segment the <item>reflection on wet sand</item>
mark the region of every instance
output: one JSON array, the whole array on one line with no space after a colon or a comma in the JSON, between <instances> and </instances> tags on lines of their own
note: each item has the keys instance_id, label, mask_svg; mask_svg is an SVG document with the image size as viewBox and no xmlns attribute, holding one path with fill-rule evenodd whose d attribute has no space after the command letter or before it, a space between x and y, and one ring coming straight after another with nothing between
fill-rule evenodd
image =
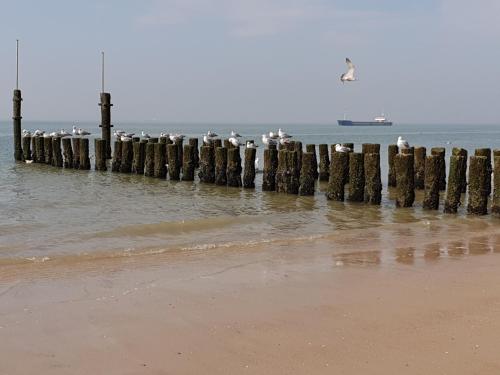
<instances>
[{"instance_id":1,"label":"reflection on wet sand","mask_svg":"<svg viewBox=\"0 0 500 375\"><path fill-rule=\"evenodd\" d=\"M449 243L448 242L447 249L448 256L453 257L458 257L462 256L466 254L467 248L464 242L462 241L453 241Z\"/></svg>"},{"instance_id":2,"label":"reflection on wet sand","mask_svg":"<svg viewBox=\"0 0 500 375\"><path fill-rule=\"evenodd\" d=\"M489 238L485 236L480 236L482 237L476 237L469 240L468 248L469 252L469 254L474 255L480 255L485 254L491 251L491 248L489 244Z\"/></svg>"},{"instance_id":3,"label":"reflection on wet sand","mask_svg":"<svg viewBox=\"0 0 500 375\"><path fill-rule=\"evenodd\" d=\"M400 248L396 248L395 251L395 258L396 262L407 265L413 265L415 261L415 250L417 250L413 247L402 247Z\"/></svg>"},{"instance_id":4,"label":"reflection on wet sand","mask_svg":"<svg viewBox=\"0 0 500 375\"><path fill-rule=\"evenodd\" d=\"M375 251L365 251L346 253L342 253L334 256L334 264L337 265L365 266L373 266L381 264L381 251L373 250Z\"/></svg>"},{"instance_id":5,"label":"reflection on wet sand","mask_svg":"<svg viewBox=\"0 0 500 375\"><path fill-rule=\"evenodd\" d=\"M432 243L425 246L424 251L424 259L427 261L434 261L438 260L441 254L441 244L438 242L434 243Z\"/></svg>"}]
</instances>

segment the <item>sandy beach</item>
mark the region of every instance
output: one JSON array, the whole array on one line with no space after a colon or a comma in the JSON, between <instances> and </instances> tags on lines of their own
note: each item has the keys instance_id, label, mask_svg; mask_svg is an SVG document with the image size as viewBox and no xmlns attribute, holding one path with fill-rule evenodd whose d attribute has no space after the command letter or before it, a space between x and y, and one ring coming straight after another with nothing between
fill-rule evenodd
<instances>
[{"instance_id":1,"label":"sandy beach","mask_svg":"<svg viewBox=\"0 0 500 375\"><path fill-rule=\"evenodd\" d=\"M0 374L240 374L389 374L498 374L500 370L497 346L500 329L500 286L499 229L487 225L446 238L436 221L429 229L409 232L402 227L394 227L393 234L406 244L396 248L393 241L377 241L376 230L368 230L363 241L360 232L342 233L344 245L339 247L340 239L292 241L240 249L236 247L58 264L49 261L28 265L4 266L0 282ZM427 242L421 238L426 232Z\"/></svg>"}]
</instances>

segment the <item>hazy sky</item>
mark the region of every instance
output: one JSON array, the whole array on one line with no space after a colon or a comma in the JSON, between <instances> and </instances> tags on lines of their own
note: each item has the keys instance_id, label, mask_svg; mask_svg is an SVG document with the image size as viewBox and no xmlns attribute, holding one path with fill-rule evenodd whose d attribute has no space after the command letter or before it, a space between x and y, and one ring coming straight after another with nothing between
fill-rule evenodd
<instances>
[{"instance_id":1,"label":"hazy sky","mask_svg":"<svg viewBox=\"0 0 500 375\"><path fill-rule=\"evenodd\" d=\"M34 0L14 1L0 0L0 119L11 118L12 92L15 82L15 38L21 39L20 85L23 92L23 115L26 120L89 120L99 122L100 50L106 51L107 69L106 89L112 93L114 124L120 121L261 122L334 123L345 111L353 119L369 119L384 109L393 121L408 123L500 123L500 0L128 0L44 1ZM344 58L349 56L357 66L359 82L342 85L339 78L345 67Z\"/></svg>"}]
</instances>

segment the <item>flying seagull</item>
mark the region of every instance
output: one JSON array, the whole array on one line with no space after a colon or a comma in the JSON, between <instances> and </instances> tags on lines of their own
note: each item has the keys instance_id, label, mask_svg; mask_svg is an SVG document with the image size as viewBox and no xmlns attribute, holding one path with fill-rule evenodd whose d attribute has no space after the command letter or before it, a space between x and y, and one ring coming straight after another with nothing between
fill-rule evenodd
<instances>
[{"instance_id":1,"label":"flying seagull","mask_svg":"<svg viewBox=\"0 0 500 375\"><path fill-rule=\"evenodd\" d=\"M345 73L341 75L340 79L342 83L345 83L347 81L354 81L357 79L354 77L355 67L349 58L346 58L346 62L348 67L348 71Z\"/></svg>"}]
</instances>

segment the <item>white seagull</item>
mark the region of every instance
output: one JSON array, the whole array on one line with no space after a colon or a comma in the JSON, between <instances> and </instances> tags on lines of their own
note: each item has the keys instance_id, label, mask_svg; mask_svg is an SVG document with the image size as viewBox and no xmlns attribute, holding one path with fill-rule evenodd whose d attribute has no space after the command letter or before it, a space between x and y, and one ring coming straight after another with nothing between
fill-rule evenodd
<instances>
[{"instance_id":1,"label":"white seagull","mask_svg":"<svg viewBox=\"0 0 500 375\"><path fill-rule=\"evenodd\" d=\"M228 140L233 146L238 147L241 145L242 145L244 144L240 143L236 137L230 137Z\"/></svg>"},{"instance_id":2,"label":"white seagull","mask_svg":"<svg viewBox=\"0 0 500 375\"><path fill-rule=\"evenodd\" d=\"M410 147L408 142L405 140L400 136L399 136L397 141L397 145L399 149L406 149Z\"/></svg>"},{"instance_id":3,"label":"white seagull","mask_svg":"<svg viewBox=\"0 0 500 375\"><path fill-rule=\"evenodd\" d=\"M31 136L31 132L25 129L23 129L22 134L23 137Z\"/></svg>"},{"instance_id":4,"label":"white seagull","mask_svg":"<svg viewBox=\"0 0 500 375\"><path fill-rule=\"evenodd\" d=\"M335 147L335 151L338 152L346 153L351 152L351 149L349 147L343 146L339 144L336 144Z\"/></svg>"},{"instance_id":5,"label":"white seagull","mask_svg":"<svg viewBox=\"0 0 500 375\"><path fill-rule=\"evenodd\" d=\"M44 136L42 135L46 132L45 131L38 129L36 129L33 134L35 136Z\"/></svg>"},{"instance_id":6,"label":"white seagull","mask_svg":"<svg viewBox=\"0 0 500 375\"><path fill-rule=\"evenodd\" d=\"M63 137L71 136L71 133L68 132L64 129L60 129L59 133L58 131L58 136Z\"/></svg>"},{"instance_id":7,"label":"white seagull","mask_svg":"<svg viewBox=\"0 0 500 375\"><path fill-rule=\"evenodd\" d=\"M47 136L50 137L56 137L58 136L58 132L52 132ZM45 135L44 136L45 138Z\"/></svg>"},{"instance_id":8,"label":"white seagull","mask_svg":"<svg viewBox=\"0 0 500 375\"><path fill-rule=\"evenodd\" d=\"M262 137L262 141L264 145L276 145L276 141L273 139L268 137L267 135L263 134Z\"/></svg>"},{"instance_id":9,"label":"white seagull","mask_svg":"<svg viewBox=\"0 0 500 375\"><path fill-rule=\"evenodd\" d=\"M78 128L78 135L82 136L91 135L91 133L81 128Z\"/></svg>"},{"instance_id":10,"label":"white seagull","mask_svg":"<svg viewBox=\"0 0 500 375\"><path fill-rule=\"evenodd\" d=\"M204 144L209 145L213 142L212 138L208 137L208 135L204 135L203 138L203 140Z\"/></svg>"},{"instance_id":11,"label":"white seagull","mask_svg":"<svg viewBox=\"0 0 500 375\"><path fill-rule=\"evenodd\" d=\"M211 138L218 137L218 135L214 132L210 130L207 133L207 137Z\"/></svg>"},{"instance_id":12,"label":"white seagull","mask_svg":"<svg viewBox=\"0 0 500 375\"><path fill-rule=\"evenodd\" d=\"M160 137L168 137L171 135L168 133L161 132L160 135Z\"/></svg>"},{"instance_id":13,"label":"white seagull","mask_svg":"<svg viewBox=\"0 0 500 375\"><path fill-rule=\"evenodd\" d=\"M126 136L127 135L122 135L121 137L120 135L120 140L124 142L132 141L132 137Z\"/></svg>"},{"instance_id":14,"label":"white seagull","mask_svg":"<svg viewBox=\"0 0 500 375\"><path fill-rule=\"evenodd\" d=\"M232 130L230 134L231 138L232 137L238 138L242 136L238 133Z\"/></svg>"},{"instance_id":15,"label":"white seagull","mask_svg":"<svg viewBox=\"0 0 500 375\"><path fill-rule=\"evenodd\" d=\"M246 148L256 148L259 146L254 143L255 142L250 141L247 141L246 144Z\"/></svg>"},{"instance_id":16,"label":"white seagull","mask_svg":"<svg viewBox=\"0 0 500 375\"><path fill-rule=\"evenodd\" d=\"M141 134L143 138L147 139L151 138L151 136L143 131L142 130Z\"/></svg>"},{"instance_id":17,"label":"white seagull","mask_svg":"<svg viewBox=\"0 0 500 375\"><path fill-rule=\"evenodd\" d=\"M279 137L279 135L271 131L269 133L269 138L274 139L280 138Z\"/></svg>"},{"instance_id":18,"label":"white seagull","mask_svg":"<svg viewBox=\"0 0 500 375\"><path fill-rule=\"evenodd\" d=\"M348 71L345 73L341 75L340 79L342 83L345 83L347 81L354 81L357 79L354 77L355 67L349 58L346 58L346 63L348 67Z\"/></svg>"},{"instance_id":19,"label":"white seagull","mask_svg":"<svg viewBox=\"0 0 500 375\"><path fill-rule=\"evenodd\" d=\"M279 141L280 145L284 146L285 145L290 143L291 142L289 138L280 138Z\"/></svg>"},{"instance_id":20,"label":"white seagull","mask_svg":"<svg viewBox=\"0 0 500 375\"><path fill-rule=\"evenodd\" d=\"M283 131L280 127L278 131L278 136L281 138L290 138L293 137Z\"/></svg>"},{"instance_id":21,"label":"white seagull","mask_svg":"<svg viewBox=\"0 0 500 375\"><path fill-rule=\"evenodd\" d=\"M184 135L178 134L171 134L169 137L169 138L172 142L176 142L178 140L182 140L184 139Z\"/></svg>"}]
</instances>

